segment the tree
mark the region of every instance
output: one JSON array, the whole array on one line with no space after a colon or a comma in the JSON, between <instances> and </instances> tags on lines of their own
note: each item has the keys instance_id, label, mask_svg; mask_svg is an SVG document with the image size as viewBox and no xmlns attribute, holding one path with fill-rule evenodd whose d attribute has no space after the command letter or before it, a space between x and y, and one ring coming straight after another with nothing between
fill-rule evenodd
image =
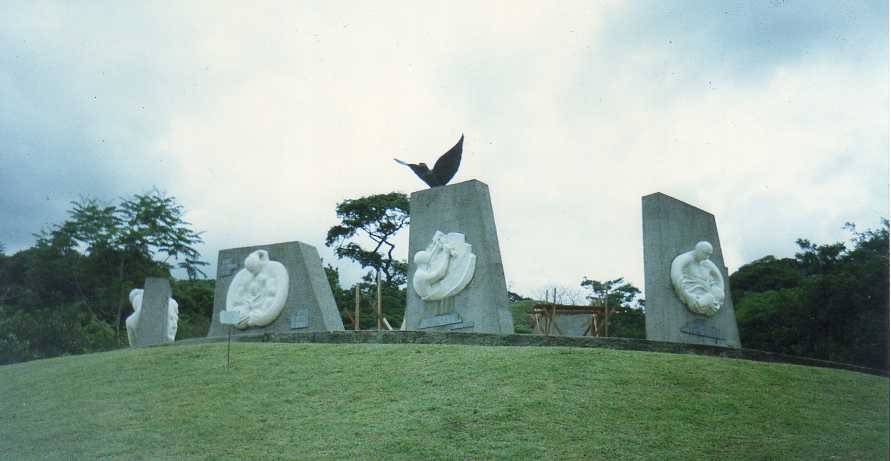
<instances>
[{"instance_id":1,"label":"tree","mask_svg":"<svg viewBox=\"0 0 891 461\"><path fill-rule=\"evenodd\" d=\"M603 326L603 336L609 336L609 316L611 311L615 311L622 308L626 310L632 307L632 303L641 291L631 284L624 281L622 277L615 279L602 282L584 277L580 285L591 289L593 293L587 297L594 306L600 306L604 309Z\"/></svg>"},{"instance_id":2,"label":"tree","mask_svg":"<svg viewBox=\"0 0 891 461\"><path fill-rule=\"evenodd\" d=\"M74 202L65 221L35 234L36 242L32 247L0 258L0 364L40 358L110 349L125 342L120 326L128 289L141 285L147 276L168 277L176 262L193 279L197 279L204 264L194 246L201 242L201 238L183 218L182 207L171 197L154 191L119 200L117 204L104 204L93 198L82 198ZM172 288L180 307L179 338L205 334L212 304L213 281L205 280L174 281Z\"/></svg>"},{"instance_id":3,"label":"tree","mask_svg":"<svg viewBox=\"0 0 891 461\"><path fill-rule=\"evenodd\" d=\"M360 299L360 329L377 329L376 309L377 289L375 281L368 277L347 289L341 287L338 269L328 264L324 269L333 293L344 324L349 329L354 328L355 300L355 290L359 289ZM406 289L390 284L382 283L381 290L381 296L382 314L394 328L399 328L402 322L406 297Z\"/></svg>"},{"instance_id":4,"label":"tree","mask_svg":"<svg viewBox=\"0 0 891 461\"><path fill-rule=\"evenodd\" d=\"M568 286L557 284L549 284L538 292L538 297L550 302L567 305L584 305L587 298L585 291L581 288Z\"/></svg>"},{"instance_id":5,"label":"tree","mask_svg":"<svg viewBox=\"0 0 891 461\"><path fill-rule=\"evenodd\" d=\"M752 262L741 267L731 276L731 295L735 306L743 296L752 293L796 287L801 283L802 276L796 259L788 258L778 259L773 256L769 255Z\"/></svg>"},{"instance_id":6,"label":"tree","mask_svg":"<svg viewBox=\"0 0 891 461\"><path fill-rule=\"evenodd\" d=\"M127 289L142 283L146 276L169 276L172 260L180 261L177 266L185 270L190 280L197 279L198 274L205 275L200 267L208 264L201 260L195 245L202 243L200 233L193 231L190 224L183 219L183 207L177 203L174 197L169 197L154 189L148 193L135 195L128 199L121 199L118 205L104 204L94 198L82 198L73 202L68 219L48 232L44 231L38 234L36 248L63 257L82 258L80 271L73 271L72 280L80 294L91 292L95 295L84 300L89 304L111 300L115 308L113 318L106 309L100 309L99 315L114 323L116 333L120 334Z\"/></svg>"},{"instance_id":7,"label":"tree","mask_svg":"<svg viewBox=\"0 0 891 461\"><path fill-rule=\"evenodd\" d=\"M172 282L172 297L178 302L179 316L177 334L177 339L206 336L209 329L213 311L213 302L215 283L215 279L198 279L194 280L177 280Z\"/></svg>"},{"instance_id":8,"label":"tree","mask_svg":"<svg viewBox=\"0 0 891 461\"><path fill-rule=\"evenodd\" d=\"M510 303L514 303L524 301L528 301L532 299L522 295L509 290L508 291L508 302Z\"/></svg>"},{"instance_id":9,"label":"tree","mask_svg":"<svg viewBox=\"0 0 891 461\"><path fill-rule=\"evenodd\" d=\"M853 224L848 223L843 227L853 234L849 243L816 244L805 239L797 239L800 251L793 258L779 259L769 256L749 263L730 276L730 280L741 340L746 347L888 369L889 268L888 221L883 219L880 229L859 232Z\"/></svg>"},{"instance_id":10,"label":"tree","mask_svg":"<svg viewBox=\"0 0 891 461\"><path fill-rule=\"evenodd\" d=\"M394 257L395 244L391 241L399 231L409 225L409 201L405 194L393 192L352 199L348 199L336 205L336 213L341 223L330 228L327 234L325 244L329 247L335 246L335 254L340 258L348 258L354 260L364 268L370 268L381 273L386 284L396 286L404 284L406 279L407 265L405 261L400 261ZM374 246L371 250L364 249L358 243L350 240L361 236L366 237L372 241Z\"/></svg>"}]
</instances>

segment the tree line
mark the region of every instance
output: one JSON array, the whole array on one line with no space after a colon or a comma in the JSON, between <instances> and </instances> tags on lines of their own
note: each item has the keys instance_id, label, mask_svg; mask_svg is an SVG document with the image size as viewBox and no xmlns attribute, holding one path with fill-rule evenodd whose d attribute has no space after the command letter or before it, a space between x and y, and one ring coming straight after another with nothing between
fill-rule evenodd
<instances>
[{"instance_id":1,"label":"tree line","mask_svg":"<svg viewBox=\"0 0 891 461\"><path fill-rule=\"evenodd\" d=\"M212 302L212 281L198 279L207 263L202 261L196 247L203 239L183 218L183 209L174 198L155 190L106 204L88 197L74 201L65 221L37 232L33 246L9 256L0 252L0 364L55 356L113 349L127 344L123 321L131 311L127 298L130 289L142 286L146 277L171 277L171 270L178 266L187 274L188 280L172 280L173 293L180 306L179 337L187 337L207 328Z\"/></svg>"},{"instance_id":2,"label":"tree line","mask_svg":"<svg viewBox=\"0 0 891 461\"><path fill-rule=\"evenodd\" d=\"M819 245L805 239L797 239L799 250L793 258L764 257L741 267L729 279L743 347L856 364L887 371L889 354L889 221L884 219L880 228L860 232L852 223L844 225L852 234L851 241Z\"/></svg>"}]
</instances>

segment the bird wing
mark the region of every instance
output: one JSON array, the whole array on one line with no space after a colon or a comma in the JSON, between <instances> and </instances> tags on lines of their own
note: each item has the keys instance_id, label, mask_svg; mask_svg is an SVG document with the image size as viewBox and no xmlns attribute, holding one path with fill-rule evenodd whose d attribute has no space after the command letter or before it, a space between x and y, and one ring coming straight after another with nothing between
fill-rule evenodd
<instances>
[{"instance_id":1,"label":"bird wing","mask_svg":"<svg viewBox=\"0 0 891 461\"><path fill-rule=\"evenodd\" d=\"M433 174L441 185L445 185L453 178L457 171L462 157L464 135L462 134L455 146L454 146L437 160L432 171Z\"/></svg>"},{"instance_id":2,"label":"bird wing","mask_svg":"<svg viewBox=\"0 0 891 461\"><path fill-rule=\"evenodd\" d=\"M395 161L400 164L408 167L423 181L431 187L435 187L438 185L435 177L432 173L427 167L420 164L414 164L402 161L394 158L394 162Z\"/></svg>"}]
</instances>

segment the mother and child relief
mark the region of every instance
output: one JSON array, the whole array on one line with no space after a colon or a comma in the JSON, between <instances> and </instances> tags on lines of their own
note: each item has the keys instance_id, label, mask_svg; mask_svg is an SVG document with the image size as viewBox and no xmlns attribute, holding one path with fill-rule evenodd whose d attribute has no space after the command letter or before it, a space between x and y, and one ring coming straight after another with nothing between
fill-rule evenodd
<instances>
[{"instance_id":1,"label":"mother and child relief","mask_svg":"<svg viewBox=\"0 0 891 461\"><path fill-rule=\"evenodd\" d=\"M412 164L397 160L417 174L431 188L410 194L409 262L407 295L403 329L408 330L513 334L513 323L488 185L474 179L447 186L460 165L464 138L463 134L457 143L437 160L432 171L424 163ZM727 292L727 276L713 215L664 194L658 193L642 197L647 339L741 348L732 304ZM225 249L219 252L213 315L208 336L223 336L233 328L236 334L345 330L316 248L303 242L289 242ZM134 312L126 321L132 346L172 342L176 331L176 301L170 298L169 283L163 279L147 279L145 289L130 293Z\"/></svg>"}]
</instances>

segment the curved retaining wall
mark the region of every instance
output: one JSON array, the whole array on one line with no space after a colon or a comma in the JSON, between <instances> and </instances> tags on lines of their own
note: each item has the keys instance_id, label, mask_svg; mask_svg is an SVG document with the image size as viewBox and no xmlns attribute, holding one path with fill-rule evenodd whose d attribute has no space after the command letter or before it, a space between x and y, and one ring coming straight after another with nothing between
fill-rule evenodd
<instances>
[{"instance_id":1,"label":"curved retaining wall","mask_svg":"<svg viewBox=\"0 0 891 461\"><path fill-rule=\"evenodd\" d=\"M233 341L242 342L315 343L366 343L389 344L444 344L502 346L551 346L605 348L611 349L714 356L765 362L786 363L809 366L841 369L888 377L888 371L875 369L849 364L787 355L751 349L738 349L701 345L652 341L640 339L551 336L516 334L505 335L481 333L456 333L413 331L333 331L329 332L313 332L238 334L231 337ZM226 341L226 335L208 338L195 338L179 341L174 344L191 344Z\"/></svg>"}]
</instances>

